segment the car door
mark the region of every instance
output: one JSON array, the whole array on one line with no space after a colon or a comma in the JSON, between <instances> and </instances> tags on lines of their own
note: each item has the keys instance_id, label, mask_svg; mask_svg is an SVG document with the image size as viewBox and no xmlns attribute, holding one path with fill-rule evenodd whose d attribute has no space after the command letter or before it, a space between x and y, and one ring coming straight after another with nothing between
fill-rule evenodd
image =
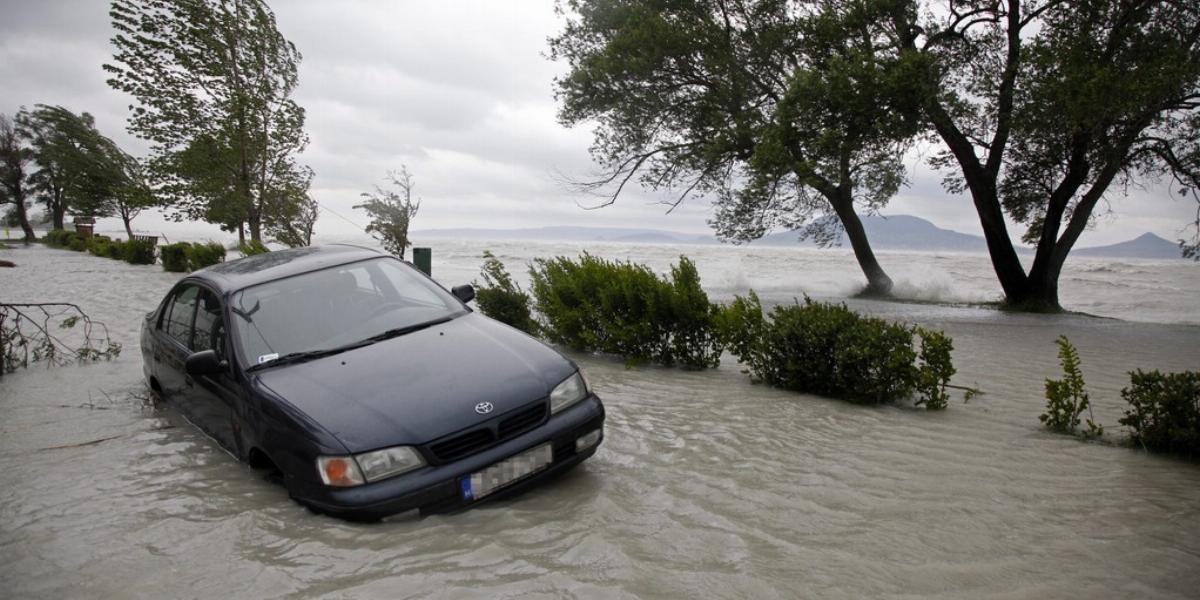
<instances>
[{"instance_id":1,"label":"car door","mask_svg":"<svg viewBox=\"0 0 1200 600\"><path fill-rule=\"evenodd\" d=\"M200 288L193 284L184 283L178 285L165 305L153 333L155 339L153 357L155 364L155 371L164 398L170 402L179 404L181 411L190 418L195 418L190 413L187 406L181 404L188 382L185 366L185 361L190 352L188 345L190 341L196 306Z\"/></svg>"},{"instance_id":2,"label":"car door","mask_svg":"<svg viewBox=\"0 0 1200 600\"><path fill-rule=\"evenodd\" d=\"M234 421L235 408L239 405L239 388L232 376L232 370L228 368L214 375L196 375L186 395L199 420L198 424L230 451L238 455L237 439ZM205 287L200 287L198 295L190 347L191 353L214 349L219 359L229 362L230 348L225 323L222 303L218 295Z\"/></svg>"}]
</instances>

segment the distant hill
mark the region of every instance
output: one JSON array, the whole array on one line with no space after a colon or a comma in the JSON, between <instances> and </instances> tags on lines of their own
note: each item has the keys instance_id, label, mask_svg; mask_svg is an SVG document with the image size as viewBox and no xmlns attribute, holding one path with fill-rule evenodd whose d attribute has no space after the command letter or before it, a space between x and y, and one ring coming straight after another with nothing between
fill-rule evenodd
<instances>
[{"instance_id":1,"label":"distant hill","mask_svg":"<svg viewBox=\"0 0 1200 600\"><path fill-rule=\"evenodd\" d=\"M594 242L611 242L641 244L719 244L719 240L711 234L692 234L640 228L622 228L554 226L537 228L507 229L460 228L413 231L412 238L512 240ZM984 237L941 228L922 218L906 215L880 216L862 216L864 227L874 250L896 250L987 253ZM1163 259L1180 257L1179 246L1151 233L1147 233L1133 240L1106 246L1074 249L1071 254L1080 256ZM812 241L798 242L798 233L789 231L770 234L750 244L754 246L797 247L817 247ZM849 241L842 235L842 246L849 247ZM1028 253L1032 249L1020 247L1017 252Z\"/></svg>"},{"instance_id":2,"label":"distant hill","mask_svg":"<svg viewBox=\"0 0 1200 600\"><path fill-rule=\"evenodd\" d=\"M1106 246L1074 249L1071 255L1097 257L1146 258L1181 258L1181 251L1178 245L1156 235L1148 232L1132 240Z\"/></svg>"}]
</instances>

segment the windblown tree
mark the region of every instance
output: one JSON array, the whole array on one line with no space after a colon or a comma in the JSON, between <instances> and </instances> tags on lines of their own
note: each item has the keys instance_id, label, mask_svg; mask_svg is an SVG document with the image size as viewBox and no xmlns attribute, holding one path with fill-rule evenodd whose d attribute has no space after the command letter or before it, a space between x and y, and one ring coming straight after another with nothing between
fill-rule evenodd
<instances>
[{"instance_id":1,"label":"windblown tree","mask_svg":"<svg viewBox=\"0 0 1200 600\"><path fill-rule=\"evenodd\" d=\"M924 64L922 112L947 149L933 161L948 172L948 190L969 192L982 226L995 271L1009 305L1034 310L1058 310L1058 281L1065 259L1105 197L1143 182L1169 181L1186 195L1200 189L1200 4L1171 0L970 0L920 4L914 0L879 0L891 10L890 25L895 43L914 64ZM1028 273L1020 262L1005 223L1005 215L1026 226L1025 240L1036 245L1036 254Z\"/></svg>"},{"instance_id":2,"label":"windblown tree","mask_svg":"<svg viewBox=\"0 0 1200 600\"><path fill-rule=\"evenodd\" d=\"M76 114L62 107L38 105L32 110L20 110L15 120L20 134L28 141L36 167L29 177L29 186L37 202L45 205L53 229L63 229L65 217L75 199L85 201L83 197L94 198L99 192L96 186L95 153L89 143L96 134L93 117L87 113Z\"/></svg>"},{"instance_id":3,"label":"windblown tree","mask_svg":"<svg viewBox=\"0 0 1200 600\"><path fill-rule=\"evenodd\" d=\"M100 217L121 217L128 235L132 238L131 220L144 209L155 204L156 199L144 175L141 163L96 129L93 118L87 113L76 114L60 106L37 105L32 111L21 111L16 118L20 134L28 141L37 169L29 176L30 188L46 206L54 228L63 229L66 214Z\"/></svg>"},{"instance_id":4,"label":"windblown tree","mask_svg":"<svg viewBox=\"0 0 1200 600\"><path fill-rule=\"evenodd\" d=\"M28 189L27 185L28 169L33 158L31 149L26 147L11 118L0 113L0 206L11 204L27 242L35 240L36 236L28 218Z\"/></svg>"},{"instance_id":5,"label":"windblown tree","mask_svg":"<svg viewBox=\"0 0 1200 600\"><path fill-rule=\"evenodd\" d=\"M631 180L653 190L675 189L672 209L692 194L704 193L716 196L712 225L723 240L750 241L782 226L825 245L836 241L844 229L868 282L866 294L887 294L893 284L873 254L858 212L873 212L886 203L904 181L903 151L918 129L908 87L913 77L897 52L887 53L875 23L881 15L872 4L852 0L807 4L778 0L666 3L653 0L570 0L570 14L564 33L551 40L552 58L567 60L571 72L557 82L561 121L568 125L597 122L593 155L606 174L584 186L609 193L604 205L613 203Z\"/></svg>"},{"instance_id":6,"label":"windblown tree","mask_svg":"<svg viewBox=\"0 0 1200 600\"><path fill-rule=\"evenodd\" d=\"M405 257L406 248L411 245L408 235L409 227L420 206L420 200L413 197L414 184L413 177L405 165L399 172L388 172L387 179L395 189L386 189L376 186L374 191L360 194L367 200L353 208L366 210L371 219L365 230L380 241L386 251L402 259Z\"/></svg>"},{"instance_id":7,"label":"windblown tree","mask_svg":"<svg viewBox=\"0 0 1200 600\"><path fill-rule=\"evenodd\" d=\"M300 52L278 32L273 11L261 0L113 0L110 14L116 34L111 41L117 49L113 62L103 67L112 74L109 84L137 99L128 123L130 132L152 143L149 175L176 211L175 218L205 220L237 233L243 243L247 233L254 242L304 225L289 220L305 212L292 205L306 200L309 171L295 160L309 142L303 130L305 112L291 97L296 85Z\"/></svg>"}]
</instances>

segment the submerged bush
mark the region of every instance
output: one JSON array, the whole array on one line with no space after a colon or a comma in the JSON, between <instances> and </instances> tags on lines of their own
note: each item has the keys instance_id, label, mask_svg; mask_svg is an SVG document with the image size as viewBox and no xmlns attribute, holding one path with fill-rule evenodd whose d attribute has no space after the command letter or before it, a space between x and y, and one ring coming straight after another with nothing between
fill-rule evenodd
<instances>
[{"instance_id":1,"label":"submerged bush","mask_svg":"<svg viewBox=\"0 0 1200 600\"><path fill-rule=\"evenodd\" d=\"M194 271L216 264L223 261L227 250L220 244L216 242L208 242L206 243L194 243L189 245L185 250L188 268Z\"/></svg>"},{"instance_id":2,"label":"submerged bush","mask_svg":"<svg viewBox=\"0 0 1200 600\"><path fill-rule=\"evenodd\" d=\"M65 237L67 249L78 252L82 252L88 250L88 239L75 232L68 232L69 235Z\"/></svg>"},{"instance_id":3,"label":"submerged bush","mask_svg":"<svg viewBox=\"0 0 1200 600\"><path fill-rule=\"evenodd\" d=\"M52 229L45 234L41 239L47 245L53 247L62 247L66 245L65 238L67 231L62 229Z\"/></svg>"},{"instance_id":4,"label":"submerged bush","mask_svg":"<svg viewBox=\"0 0 1200 600\"><path fill-rule=\"evenodd\" d=\"M954 371L950 360L951 340L940 332L916 330L922 338L921 365L915 364L919 354L913 349L914 329L880 319L859 315L843 305L818 302L806 297L804 303L776 307L765 318L758 296L751 292L748 298L738 297L719 316L720 331L731 352L737 356L755 379L780 388L869 404L888 402L910 397L914 391L920 392L916 403L932 410L944 408L946 399L945 387Z\"/></svg>"},{"instance_id":5,"label":"submerged bush","mask_svg":"<svg viewBox=\"0 0 1200 600\"><path fill-rule=\"evenodd\" d=\"M536 334L537 326L532 316L530 305L532 299L512 279L502 263L489 251L483 253L484 262L480 272L483 283L473 282L476 289L476 302L483 314L531 334Z\"/></svg>"},{"instance_id":6,"label":"submerged bush","mask_svg":"<svg viewBox=\"0 0 1200 600\"><path fill-rule=\"evenodd\" d=\"M1121 395L1130 405L1120 423L1130 428L1132 440L1148 449L1179 454L1192 459L1200 458L1200 373L1191 371L1163 374L1158 371L1144 372L1140 370L1130 373L1131 385L1121 390Z\"/></svg>"},{"instance_id":7,"label":"submerged bush","mask_svg":"<svg viewBox=\"0 0 1200 600\"><path fill-rule=\"evenodd\" d=\"M188 263L187 252L191 245L185 241L172 244L167 244L160 247L160 257L164 270L168 272L186 272L188 269Z\"/></svg>"},{"instance_id":8,"label":"submerged bush","mask_svg":"<svg viewBox=\"0 0 1200 600\"><path fill-rule=\"evenodd\" d=\"M87 242L87 248L88 252L95 256L108 258L112 241L111 237L100 235L93 235Z\"/></svg>"},{"instance_id":9,"label":"submerged bush","mask_svg":"<svg viewBox=\"0 0 1200 600\"><path fill-rule=\"evenodd\" d=\"M535 260L530 272L536 308L544 318L543 330L550 340L580 350L620 355L635 363L652 361L667 366L678 365L696 369L716 367L723 346L715 328L715 317L718 311L701 288L694 264L684 256L672 269L670 280L660 278L646 266L630 262L608 261L584 253L577 262L565 257Z\"/></svg>"},{"instance_id":10,"label":"submerged bush","mask_svg":"<svg viewBox=\"0 0 1200 600\"><path fill-rule=\"evenodd\" d=\"M1039 420L1050 430L1062 433L1075 433L1080 423L1080 416L1083 410L1089 410L1088 429L1085 435L1099 436L1103 434L1103 427L1096 423L1092 414L1089 396L1085 389L1077 351L1065 336L1060 336L1055 342L1059 348L1058 355L1064 376L1061 380L1045 379L1045 394L1047 399L1046 412L1039 416Z\"/></svg>"},{"instance_id":11,"label":"submerged bush","mask_svg":"<svg viewBox=\"0 0 1200 600\"><path fill-rule=\"evenodd\" d=\"M121 258L127 262L134 264L154 264L156 260L156 241L135 239L123 243L121 247Z\"/></svg>"},{"instance_id":12,"label":"submerged bush","mask_svg":"<svg viewBox=\"0 0 1200 600\"><path fill-rule=\"evenodd\" d=\"M941 410L947 408L949 396L946 390L950 379L957 371L952 365L951 354L953 347L951 338L942 332L917 328L916 332L921 339L919 357L921 362L916 386L919 393L916 405L924 404L929 410Z\"/></svg>"}]
</instances>

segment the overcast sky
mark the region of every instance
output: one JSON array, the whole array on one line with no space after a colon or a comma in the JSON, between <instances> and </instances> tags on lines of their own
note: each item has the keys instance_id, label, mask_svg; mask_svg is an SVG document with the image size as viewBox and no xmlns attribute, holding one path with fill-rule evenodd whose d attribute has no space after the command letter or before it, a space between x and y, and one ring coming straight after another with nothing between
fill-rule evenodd
<instances>
[{"instance_id":1,"label":"overcast sky","mask_svg":"<svg viewBox=\"0 0 1200 600\"><path fill-rule=\"evenodd\" d=\"M668 216L660 202L667 198L634 190L609 207L591 212L580 208L597 200L571 192L561 181L563 174L581 179L596 171L587 152L592 132L586 127L567 129L557 123L552 81L566 66L548 61L546 39L562 27L551 0L465 1L378 1L274 0L279 30L304 54L296 100L306 109L311 144L300 160L316 170L312 193L323 207L317 234L343 236L368 220L351 206L390 170L408 165L423 203L413 229L464 227L512 228L557 225L642 227L699 233L707 231L708 199L694 198ZM107 87L101 64L111 59L108 3L100 0L0 0L0 111L9 114L41 102L93 113L99 129L135 154L145 153L145 145L124 131L130 97ZM1163 188L1111 194L1109 211L1079 242L1084 246L1118 242L1150 230L1174 242L1195 215L1195 202L1171 197ZM949 196L940 187L940 178L915 157L910 162L912 182L883 213L919 215L945 228L976 234L981 232L968 196ZM134 228L179 230L156 215L142 215Z\"/></svg>"}]
</instances>

